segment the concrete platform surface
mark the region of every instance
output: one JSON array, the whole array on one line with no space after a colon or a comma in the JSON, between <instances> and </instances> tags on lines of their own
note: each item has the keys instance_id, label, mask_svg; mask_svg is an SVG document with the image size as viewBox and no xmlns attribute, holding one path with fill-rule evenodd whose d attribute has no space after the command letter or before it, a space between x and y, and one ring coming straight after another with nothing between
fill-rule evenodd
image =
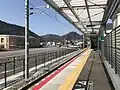
<instances>
[{"instance_id":1,"label":"concrete platform surface","mask_svg":"<svg viewBox=\"0 0 120 90\"><path fill-rule=\"evenodd\" d=\"M87 50L85 51L79 55L68 62L57 70L42 80L36 84L32 87L31 86L30 90L58 90L61 85L62 84L63 84L66 79L70 74L71 76L71 74L77 66L81 63L82 59L81 56L83 56L87 55L89 50Z\"/></svg>"},{"instance_id":2,"label":"concrete platform surface","mask_svg":"<svg viewBox=\"0 0 120 90\"><path fill-rule=\"evenodd\" d=\"M88 49L81 54L71 60L54 72L36 84L32 87L31 86L30 90L115 90L107 72L102 61L101 62L100 56L98 52L99 51L94 51L90 49Z\"/></svg>"},{"instance_id":3,"label":"concrete platform surface","mask_svg":"<svg viewBox=\"0 0 120 90\"><path fill-rule=\"evenodd\" d=\"M115 90L110 79L108 74L106 70L102 61L101 61L99 53L97 51L93 51L90 56L83 70L79 76L77 80L75 85L74 86L73 90L74 90L79 87L77 87L78 82L86 82L86 83L85 87L83 84L83 88L84 88L83 90L111 90ZM79 89L81 90L82 90L82 89Z\"/></svg>"}]
</instances>

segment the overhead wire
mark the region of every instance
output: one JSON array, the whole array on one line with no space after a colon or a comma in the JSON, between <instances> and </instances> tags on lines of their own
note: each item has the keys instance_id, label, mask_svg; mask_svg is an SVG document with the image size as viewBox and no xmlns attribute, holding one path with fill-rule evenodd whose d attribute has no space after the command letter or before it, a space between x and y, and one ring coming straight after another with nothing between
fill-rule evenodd
<instances>
[{"instance_id":1,"label":"overhead wire","mask_svg":"<svg viewBox=\"0 0 120 90\"><path fill-rule=\"evenodd\" d=\"M68 28L66 25L59 20L57 18L57 13L55 13L55 18L47 13L46 12L47 8L41 8L43 9L39 8L35 8L38 7L34 5L30 2L29 1L29 5L33 7L33 9L34 11L34 8L39 9L38 12L33 12L33 14L36 13L40 14L44 14L49 17L53 19L59 23L67 28ZM70 28L68 29L72 29L74 28Z\"/></svg>"},{"instance_id":2,"label":"overhead wire","mask_svg":"<svg viewBox=\"0 0 120 90\"><path fill-rule=\"evenodd\" d=\"M89 0L87 1L90 2L90 3L95 5L105 10L105 8L100 6L100 5L97 4Z\"/></svg>"},{"instance_id":3,"label":"overhead wire","mask_svg":"<svg viewBox=\"0 0 120 90\"><path fill-rule=\"evenodd\" d=\"M91 17L93 17L100 14L104 12L105 11L100 11L102 12L99 12L95 14L91 15ZM85 18L88 19L88 18L89 17Z\"/></svg>"}]
</instances>

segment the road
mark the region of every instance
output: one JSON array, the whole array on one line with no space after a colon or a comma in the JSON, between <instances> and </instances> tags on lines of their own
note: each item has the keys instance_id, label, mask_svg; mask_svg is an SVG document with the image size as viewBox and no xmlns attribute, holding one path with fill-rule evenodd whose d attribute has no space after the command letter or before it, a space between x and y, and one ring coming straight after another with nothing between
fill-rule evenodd
<instances>
[{"instance_id":1,"label":"road","mask_svg":"<svg viewBox=\"0 0 120 90\"><path fill-rule=\"evenodd\" d=\"M44 52L53 51L66 49L68 48L63 48L55 47L51 47L49 48L30 48L29 52L31 53L29 54L35 53L39 53ZM11 56L9 57L16 55L24 55L24 50L17 50L13 51L4 51L0 52L0 57L4 57Z\"/></svg>"}]
</instances>

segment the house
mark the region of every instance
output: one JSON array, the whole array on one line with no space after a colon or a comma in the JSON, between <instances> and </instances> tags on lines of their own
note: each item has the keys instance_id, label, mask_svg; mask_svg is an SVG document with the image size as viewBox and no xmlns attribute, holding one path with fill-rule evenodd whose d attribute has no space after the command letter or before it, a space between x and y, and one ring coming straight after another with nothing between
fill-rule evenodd
<instances>
[{"instance_id":1,"label":"house","mask_svg":"<svg viewBox=\"0 0 120 90\"><path fill-rule=\"evenodd\" d=\"M12 49L23 49L25 46L25 36L13 35L0 35L0 48L3 49L9 50ZM29 47L39 47L40 45L40 38L38 37L29 36Z\"/></svg>"}]
</instances>

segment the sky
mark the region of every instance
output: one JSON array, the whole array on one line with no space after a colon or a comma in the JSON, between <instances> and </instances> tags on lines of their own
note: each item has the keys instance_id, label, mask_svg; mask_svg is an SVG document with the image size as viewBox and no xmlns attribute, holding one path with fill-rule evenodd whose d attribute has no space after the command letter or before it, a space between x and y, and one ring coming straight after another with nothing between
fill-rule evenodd
<instances>
[{"instance_id":1,"label":"sky","mask_svg":"<svg viewBox=\"0 0 120 90\"><path fill-rule=\"evenodd\" d=\"M51 8L46 8L47 4L42 0L30 0L30 8L34 8L34 9L29 11L31 12L35 12L31 15L30 16L30 30L41 36L42 35L48 34L52 34L63 35L69 32L74 31L80 34L81 34L79 30L77 29L72 25L68 22L61 16ZM25 12L24 7L25 9L24 0L0 0L1 1L0 4L0 20L2 20L9 23L14 24L21 25L19 26L24 26L24 19L25 15L24 14ZM44 12L40 13L41 10L44 10ZM38 8L39 7L39 9L35 9Z\"/></svg>"}]
</instances>

